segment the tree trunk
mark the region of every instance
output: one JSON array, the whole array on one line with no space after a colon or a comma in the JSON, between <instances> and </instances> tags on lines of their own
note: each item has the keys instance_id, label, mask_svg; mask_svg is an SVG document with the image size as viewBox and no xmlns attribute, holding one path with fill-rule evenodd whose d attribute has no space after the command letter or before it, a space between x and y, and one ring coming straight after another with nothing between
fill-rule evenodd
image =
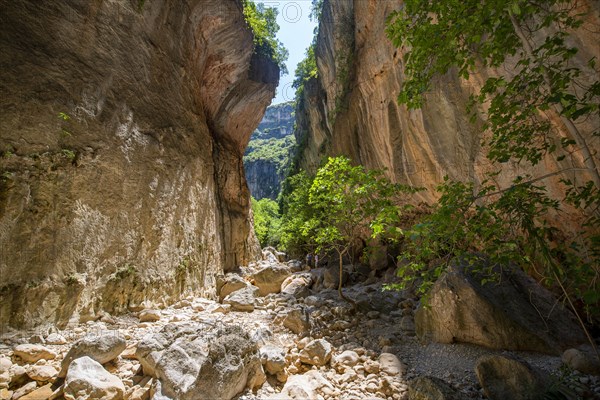
<instances>
[{"instance_id":1,"label":"tree trunk","mask_svg":"<svg viewBox=\"0 0 600 400\"><path fill-rule=\"evenodd\" d=\"M342 289L343 279L342 281L343 275L343 255L346 251L338 251L339 259L339 274L338 291L339 297L346 301L350 303L354 303L344 295Z\"/></svg>"}]
</instances>

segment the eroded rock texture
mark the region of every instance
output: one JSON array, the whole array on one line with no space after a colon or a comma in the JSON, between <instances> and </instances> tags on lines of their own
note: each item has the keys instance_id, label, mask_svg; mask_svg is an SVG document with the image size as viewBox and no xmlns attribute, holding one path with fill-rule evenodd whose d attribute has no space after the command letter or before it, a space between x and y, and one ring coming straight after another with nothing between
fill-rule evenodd
<instances>
[{"instance_id":1,"label":"eroded rock texture","mask_svg":"<svg viewBox=\"0 0 600 400\"><path fill-rule=\"evenodd\" d=\"M169 302L189 293L215 295L215 275L253 259L260 252L248 222L249 196L243 172L242 153L273 95L280 74L276 64L252 54L252 35L243 18L239 0L134 1L130 0L87 2L75 0L49 2L1 0L0 5L0 144L2 176L0 186L0 323L23 327L41 322L64 322L72 318L96 318L102 309L112 313L135 308L144 301Z\"/></svg>"},{"instance_id":2,"label":"eroded rock texture","mask_svg":"<svg viewBox=\"0 0 600 400\"><path fill-rule=\"evenodd\" d=\"M315 51L319 78L307 81L303 97L297 100L297 139L299 143L307 142L301 157L301 167L313 171L318 167L323 156L344 154L369 168L386 168L388 176L395 181L416 185L428 189L418 195L421 200L432 201L436 196L435 188L447 174L452 179L480 182L484 173L492 168L481 145L481 121L471 125L465 110L469 95L478 89L487 77L498 72L482 69L468 81L460 80L453 71L435 80L421 110L409 110L404 106L399 106L396 100L403 83L402 67L404 54L392 44L385 34L385 20L392 12L402 7L403 0L370 1L325 0L321 25ZM579 48L575 63L585 71L586 79L596 79L597 73L584 66L593 57L600 57L597 28L600 24L597 2L576 2L581 11L589 13L581 29L574 33L571 44ZM559 169L581 165L581 157L574 155L558 165L552 160L545 160L535 167L503 165L504 174L498 177L500 184L508 184L516 174L530 173L534 176L540 176ZM552 192L563 194L563 189L557 179L544 181ZM580 128L589 133L599 123L598 119L593 119ZM600 152L600 139L589 136L589 142L593 150ZM511 68L510 62L498 71L504 73Z\"/></svg>"}]
</instances>

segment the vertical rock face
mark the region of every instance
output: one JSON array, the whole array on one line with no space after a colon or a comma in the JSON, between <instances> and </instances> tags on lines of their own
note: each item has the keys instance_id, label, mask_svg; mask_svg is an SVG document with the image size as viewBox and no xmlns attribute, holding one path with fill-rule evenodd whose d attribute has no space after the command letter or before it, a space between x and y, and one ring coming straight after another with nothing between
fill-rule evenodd
<instances>
[{"instance_id":1,"label":"vertical rock face","mask_svg":"<svg viewBox=\"0 0 600 400\"><path fill-rule=\"evenodd\" d=\"M268 107L262 121L252 135L244 157L245 174L251 194L257 199L267 198L276 199L280 191L282 182L287 174L290 156L294 149L295 140L293 135L294 125L294 102L288 102L274 105Z\"/></svg>"},{"instance_id":2,"label":"vertical rock face","mask_svg":"<svg viewBox=\"0 0 600 400\"><path fill-rule=\"evenodd\" d=\"M480 181L484 172L492 168L481 145L481 121L471 125L465 110L469 95L479 88L486 78L495 71L481 70L468 81L460 80L454 71L436 79L421 110L409 110L396 102L404 78L402 73L403 55L400 49L395 48L384 32L386 19L393 11L401 8L403 1L395 0L381 2L367 1L325 0L315 51L319 77L306 83L303 98L297 100L297 142L306 144L300 156L302 167L310 171L316 170L323 156L344 154L369 168L386 168L388 176L396 181L430 189L418 195L424 200L434 201L436 187L446 174L453 179ZM582 66L594 56L599 57L598 36L593 27L600 23L597 12L591 12L582 29L574 33L573 38L579 50L575 62ZM512 165L504 166L505 173L499 177L502 183L508 183L515 174L531 173L538 176L573 165L557 165L553 160L546 160L534 168ZM594 2L577 2L583 11L598 8ZM546 181L550 191L558 190L560 184L557 179ZM600 138L588 138L593 149L600 151ZM575 166L579 166L581 160L574 160ZM588 122L597 124L597 120Z\"/></svg>"},{"instance_id":3,"label":"vertical rock face","mask_svg":"<svg viewBox=\"0 0 600 400\"><path fill-rule=\"evenodd\" d=\"M85 2L70 0L59 2L1 1L0 6L0 170L0 325L27 326L42 322L64 323L71 318L95 318L100 310L120 312L146 301L168 302L187 293L214 295L216 274L251 260L260 250L248 223L249 195L243 172L242 153L273 95L280 74L276 64L252 54L252 31L246 26L238 0L135 1Z\"/></svg>"}]
</instances>

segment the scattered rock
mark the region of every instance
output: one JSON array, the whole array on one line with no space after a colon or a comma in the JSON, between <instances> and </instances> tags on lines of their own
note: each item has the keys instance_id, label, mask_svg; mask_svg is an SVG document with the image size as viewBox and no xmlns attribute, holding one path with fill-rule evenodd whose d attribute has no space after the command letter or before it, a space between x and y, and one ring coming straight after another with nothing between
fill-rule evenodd
<instances>
[{"instance_id":1,"label":"scattered rock","mask_svg":"<svg viewBox=\"0 0 600 400\"><path fill-rule=\"evenodd\" d=\"M23 344L15 347L13 351L13 355L20 357L24 362L29 363L34 363L41 359L50 360L54 359L57 355L54 351L50 350L43 346L35 344Z\"/></svg>"},{"instance_id":2,"label":"scattered rock","mask_svg":"<svg viewBox=\"0 0 600 400\"><path fill-rule=\"evenodd\" d=\"M14 392L11 399L15 400L19 399L32 392L37 389L37 383L35 382L29 382L15 391Z\"/></svg>"},{"instance_id":3,"label":"scattered rock","mask_svg":"<svg viewBox=\"0 0 600 400\"><path fill-rule=\"evenodd\" d=\"M323 277L323 286L328 289L337 289L339 285L339 266L335 265L329 267L324 270ZM348 273L346 267L344 267L342 275L342 285L344 285L348 279Z\"/></svg>"},{"instance_id":4,"label":"scattered rock","mask_svg":"<svg viewBox=\"0 0 600 400\"><path fill-rule=\"evenodd\" d=\"M57 398L53 396L55 394L51 384L47 384L41 387L40 387L26 395L20 398L20 400L47 400L53 398Z\"/></svg>"},{"instance_id":5,"label":"scattered rock","mask_svg":"<svg viewBox=\"0 0 600 400\"><path fill-rule=\"evenodd\" d=\"M560 354L560 350L585 342L585 338L579 326L570 312L546 290L520 270L504 268L499 272L499 282L492 282L482 285L482 277L474 273L466 272L466 268L456 262L441 276L430 291L428 307L419 307L415 316L417 335L424 340L431 340L443 343L460 342L473 343L491 348L542 352L552 354Z\"/></svg>"},{"instance_id":6,"label":"scattered rock","mask_svg":"<svg viewBox=\"0 0 600 400\"><path fill-rule=\"evenodd\" d=\"M118 400L122 399L125 391L125 387L119 378L111 374L103 368L101 364L89 357L85 356L72 361L69 367L64 386L64 397L68 400L85 400L89 399Z\"/></svg>"},{"instance_id":7,"label":"scattered rock","mask_svg":"<svg viewBox=\"0 0 600 400\"><path fill-rule=\"evenodd\" d=\"M104 364L118 357L126 347L126 340L120 335L118 331L111 331L108 333L97 335L89 335L75 342L64 358L61 364L61 370L58 377L61 378L66 376L71 362L76 359L85 356L89 357L100 364Z\"/></svg>"},{"instance_id":8,"label":"scattered rock","mask_svg":"<svg viewBox=\"0 0 600 400\"><path fill-rule=\"evenodd\" d=\"M142 311L139 313L139 318L140 322L155 322L160 320L161 316L160 310L151 309L147 309Z\"/></svg>"},{"instance_id":9,"label":"scattered rock","mask_svg":"<svg viewBox=\"0 0 600 400\"><path fill-rule=\"evenodd\" d=\"M317 339L310 342L301 350L299 360L304 363L318 366L322 366L326 364L330 361L332 353L332 347L330 343L324 339Z\"/></svg>"},{"instance_id":10,"label":"scattered rock","mask_svg":"<svg viewBox=\"0 0 600 400\"><path fill-rule=\"evenodd\" d=\"M355 352L350 350L346 350L333 358L333 364L336 365L340 365L349 366L351 367L357 364L359 360L359 355Z\"/></svg>"},{"instance_id":11,"label":"scattered rock","mask_svg":"<svg viewBox=\"0 0 600 400\"><path fill-rule=\"evenodd\" d=\"M286 313L282 321L284 327L299 335L304 335L308 333L310 326L308 316L302 309L298 308L294 308Z\"/></svg>"},{"instance_id":12,"label":"scattered rock","mask_svg":"<svg viewBox=\"0 0 600 400\"><path fill-rule=\"evenodd\" d=\"M47 382L56 376L57 376L59 371L51 365L33 365L28 369L27 373L30 378L35 381L40 382Z\"/></svg>"},{"instance_id":13,"label":"scattered rock","mask_svg":"<svg viewBox=\"0 0 600 400\"><path fill-rule=\"evenodd\" d=\"M250 279L255 286L258 287L260 296L265 296L272 293L278 293L281 291L282 283L290 276L291 272L290 268L285 264L272 264L262 268L250 275Z\"/></svg>"},{"instance_id":14,"label":"scattered rock","mask_svg":"<svg viewBox=\"0 0 600 400\"><path fill-rule=\"evenodd\" d=\"M591 350L584 350L571 348L565 351L562 356L562 362L571 368L586 374L600 376L600 362L597 357L593 354Z\"/></svg>"},{"instance_id":15,"label":"scattered rock","mask_svg":"<svg viewBox=\"0 0 600 400\"><path fill-rule=\"evenodd\" d=\"M419 377L409 382L408 389L408 400L467 400L467 397L454 389L444 381L438 378L426 376L422 377ZM513 399L508 397L503 400Z\"/></svg>"},{"instance_id":16,"label":"scattered rock","mask_svg":"<svg viewBox=\"0 0 600 400\"><path fill-rule=\"evenodd\" d=\"M245 287L250 284L237 274L233 273L228 273L226 276L217 276L217 285L219 296L219 301L222 302L224 298L228 295Z\"/></svg>"},{"instance_id":17,"label":"scattered rock","mask_svg":"<svg viewBox=\"0 0 600 400\"><path fill-rule=\"evenodd\" d=\"M51 333L46 339L46 343L53 345L63 345L67 343L67 340L61 335L57 333Z\"/></svg>"},{"instance_id":18,"label":"scattered rock","mask_svg":"<svg viewBox=\"0 0 600 400\"><path fill-rule=\"evenodd\" d=\"M498 355L482 356L477 362L475 370L478 379L486 395L491 400L503 400L507 399L516 400L530 400L542 398L544 393L549 385L549 378L541 371L534 368L528 364L509 357Z\"/></svg>"},{"instance_id":19,"label":"scattered rock","mask_svg":"<svg viewBox=\"0 0 600 400\"><path fill-rule=\"evenodd\" d=\"M285 350L279 347L270 345L266 345L260 349L260 353L261 361L267 372L271 374L275 375L280 372L284 369L286 365L285 354L286 354Z\"/></svg>"},{"instance_id":20,"label":"scattered rock","mask_svg":"<svg viewBox=\"0 0 600 400\"><path fill-rule=\"evenodd\" d=\"M145 373L158 378L161 387L160 393L168 398L182 400L209 399L230 399L247 388L253 389L263 384L266 378L263 371L257 344L251 340L250 335L240 327L230 325L220 328L204 324L183 323L167 325L156 334L145 338L138 344L137 354Z\"/></svg>"},{"instance_id":21,"label":"scattered rock","mask_svg":"<svg viewBox=\"0 0 600 400\"><path fill-rule=\"evenodd\" d=\"M297 273L288 277L281 285L281 293L287 294L297 298L307 297L310 293L310 287L312 283L311 273Z\"/></svg>"},{"instance_id":22,"label":"scattered rock","mask_svg":"<svg viewBox=\"0 0 600 400\"><path fill-rule=\"evenodd\" d=\"M249 285L232 293L231 293L224 298L223 303L230 305L233 311L251 312L254 310L255 304L256 295L258 294L258 288L251 285Z\"/></svg>"},{"instance_id":23,"label":"scattered rock","mask_svg":"<svg viewBox=\"0 0 600 400\"><path fill-rule=\"evenodd\" d=\"M406 367L394 354L388 353L383 353L378 357L378 362L380 371L385 373L389 375L403 375L406 371Z\"/></svg>"},{"instance_id":24,"label":"scattered rock","mask_svg":"<svg viewBox=\"0 0 600 400\"><path fill-rule=\"evenodd\" d=\"M311 370L302 375L294 375L289 377L280 394L273 396L272 399L283 399L306 400L320 400L319 393L326 389L333 391L334 387L322 374L315 370Z\"/></svg>"}]
</instances>

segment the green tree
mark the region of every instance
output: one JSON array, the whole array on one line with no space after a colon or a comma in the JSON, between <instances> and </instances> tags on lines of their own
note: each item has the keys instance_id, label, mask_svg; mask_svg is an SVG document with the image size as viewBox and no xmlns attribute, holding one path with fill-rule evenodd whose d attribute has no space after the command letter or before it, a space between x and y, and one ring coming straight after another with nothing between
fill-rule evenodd
<instances>
[{"instance_id":1,"label":"green tree","mask_svg":"<svg viewBox=\"0 0 600 400\"><path fill-rule=\"evenodd\" d=\"M600 273L600 177L597 161L598 153L591 145L600 134L600 85L595 59L590 59L586 66L574 61L579 49L571 47L570 35L581 26L584 17L573 0L550 0L543 2L528 0L405 0L403 9L393 14L388 21L388 35L405 53L405 79L398 100L410 108L420 107L434 77L455 69L463 80L482 67L497 68L503 66L507 72L487 79L479 92L472 95L469 108L474 120L480 115L485 121L482 138L489 148L488 157L500 170L507 161L535 165L547 158L553 158L563 170L542 176L518 176L507 189L494 184L493 174L477 191L473 185L447 181L440 187L442 197L431 215L407 233L406 267L401 273L407 282L418 278L426 286L443 271L450 257L481 250L499 263L512 262L531 272L548 285L558 285L576 313L575 299L583 302L590 318L597 313ZM580 233L570 238L553 228L549 214L560 215L561 203L558 199L580 209L587 219ZM560 173L565 190L563 199L550 198L543 183L545 179Z\"/></svg>"},{"instance_id":2,"label":"green tree","mask_svg":"<svg viewBox=\"0 0 600 400\"><path fill-rule=\"evenodd\" d=\"M257 200L252 197L251 202L254 219L254 229L258 239L262 247L271 246L279 246L280 234L281 223L278 203L268 198Z\"/></svg>"},{"instance_id":3,"label":"green tree","mask_svg":"<svg viewBox=\"0 0 600 400\"><path fill-rule=\"evenodd\" d=\"M265 7L263 3L255 3L251 0L244 0L244 6L243 11L247 22L254 34L254 48L256 53L264 55L270 58L279 66L281 74L283 75L288 73L287 67L285 63L289 55L288 51L276 37L276 35L280 28L276 21L278 14L278 9L271 7Z\"/></svg>"},{"instance_id":4,"label":"green tree","mask_svg":"<svg viewBox=\"0 0 600 400\"><path fill-rule=\"evenodd\" d=\"M320 252L333 253L337 256L339 265L339 281L338 292L341 298L350 301L342 292L343 259L351 250L365 238L376 237L397 229L401 210L394 201L403 192L412 192L410 188L392 183L384 177L382 171L367 171L361 166L352 166L349 159L342 157L330 158L326 164L319 169L309 187L307 177L302 174L298 180L297 190L293 193L292 204L288 209L288 217L283 221L294 224L291 230L304 238ZM296 215L289 215L290 210Z\"/></svg>"}]
</instances>

